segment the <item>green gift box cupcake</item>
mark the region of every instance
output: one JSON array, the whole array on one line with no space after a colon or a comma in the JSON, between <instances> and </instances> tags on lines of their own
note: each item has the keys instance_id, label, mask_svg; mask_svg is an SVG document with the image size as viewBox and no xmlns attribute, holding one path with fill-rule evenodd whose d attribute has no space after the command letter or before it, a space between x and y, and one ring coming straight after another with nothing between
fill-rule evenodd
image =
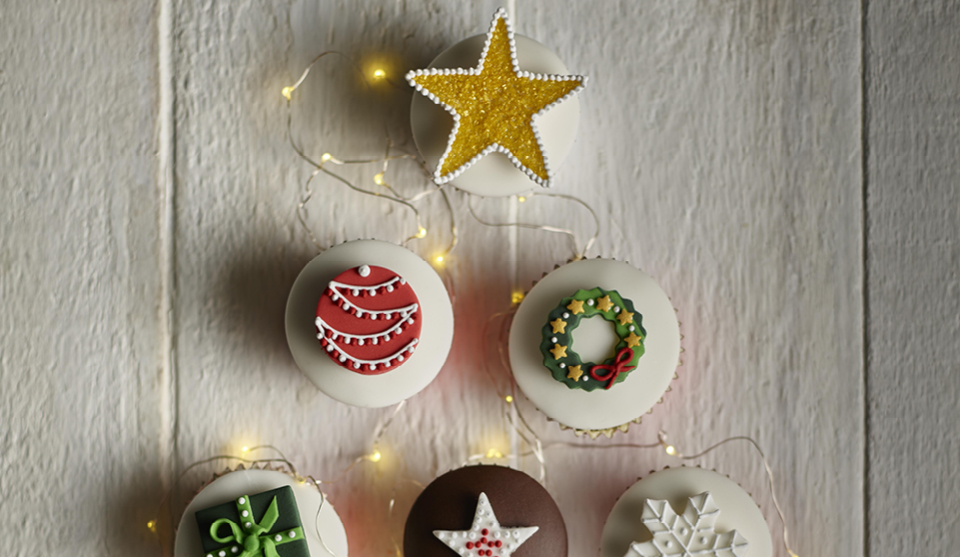
<instances>
[{"instance_id":1,"label":"green gift box cupcake","mask_svg":"<svg viewBox=\"0 0 960 557\"><path fill-rule=\"evenodd\" d=\"M205 557L310 557L293 491L288 485L280 488L252 495L243 495L231 502L204 509L195 513L200 534Z\"/></svg>"}]
</instances>

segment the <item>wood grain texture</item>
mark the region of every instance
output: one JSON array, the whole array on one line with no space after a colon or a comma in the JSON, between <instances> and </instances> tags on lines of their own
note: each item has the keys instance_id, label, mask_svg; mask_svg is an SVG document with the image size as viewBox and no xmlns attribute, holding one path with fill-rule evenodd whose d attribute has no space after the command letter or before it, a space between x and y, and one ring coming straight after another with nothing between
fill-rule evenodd
<instances>
[{"instance_id":1,"label":"wood grain texture","mask_svg":"<svg viewBox=\"0 0 960 557\"><path fill-rule=\"evenodd\" d=\"M13 555L103 555L138 554L153 539L144 527L160 499L158 377L158 192L156 185L155 133L157 86L154 9L148 4L43 1L5 5L0 11L0 177L0 429L0 509L4 552Z\"/></svg>"},{"instance_id":2,"label":"wood grain texture","mask_svg":"<svg viewBox=\"0 0 960 557\"><path fill-rule=\"evenodd\" d=\"M960 542L960 385L960 278L960 72L960 6L950 2L870 2L866 23L867 162L868 314L869 361L868 394L868 543L871 555L881 557L914 553L947 554Z\"/></svg>"},{"instance_id":3,"label":"wood grain texture","mask_svg":"<svg viewBox=\"0 0 960 557\"><path fill-rule=\"evenodd\" d=\"M159 554L144 526L169 479L199 458L264 442L279 446L306 472L329 479L371 448L375 428L390 411L348 408L320 394L292 363L283 334L284 300L298 272L317 252L294 215L309 169L286 144L285 105L280 93L318 53L334 48L359 61L363 72L384 66L397 84L366 86L347 62L326 58L294 94L294 134L311 156L380 157L390 136L398 152L413 153L408 122L410 91L399 78L462 38L485 31L499 2L335 0L160 0L159 4L40 1L0 7L0 288L0 513L7 554L91 555ZM578 141L557 178L556 191L584 197L602 216L600 240L587 255L626 259L656 277L675 303L685 336L684 365L664 403L616 442L651 442L661 427L688 454L730 434L752 434L767 451L800 555L902 555L919 546L936 555L959 543L958 333L958 81L957 6L938 0L893 3L727 0L538 2L508 2L517 30L555 49L573 72L589 74ZM456 290L454 351L437 380L410 402L384 436L382 466L363 465L328 489L357 555L390 555L419 486L487 449L523 448L506 423L485 366L502 388L508 378L482 340L487 318L573 252L567 237L483 226L469 216L467 196L451 192L461 241L445 268ZM568 523L571 557L595 556L603 522L615 499L641 474L680 462L653 450L548 448L547 483ZM308 222L323 245L370 237L400 242L417 229L410 211L321 178L308 208ZM545 223L574 228L582 246L593 229L589 212L561 199L475 200L484 218ZM727 474L755 495L778 542L778 525L759 462L745 445L729 445L697 462ZM420 203L429 236L407 246L428 258L450 243L449 218L440 196ZM408 195L429 186L415 162L395 161L386 180ZM519 406L545 440L599 446L561 431L522 400ZM189 474L178 488L177 507L213 472L211 466ZM344 175L372 187L376 166L341 169ZM513 463L535 476L538 463L528 456Z\"/></svg>"},{"instance_id":4,"label":"wood grain texture","mask_svg":"<svg viewBox=\"0 0 960 557\"><path fill-rule=\"evenodd\" d=\"M800 555L862 555L863 413L859 51L858 5L833 2L667 2L573 3L563 11L527 3L518 6L518 29L554 45L572 70L591 74L578 142L556 187L588 198L603 216L603 234L593 254L628 260L658 279L677 307L686 351L671 393L626 439L648 443L664 428L681 451L692 453L726 437L745 433L758 439L779 475L776 488L789 509L788 522ZM603 522L615 498L640 475L679 462L656 451L582 451L567 455L555 450L548 487L556 494L570 526L573 555L593 555ZM779 527L759 462L746 445L725 447L698 462L730 476L757 497L778 543ZM524 286L565 255L563 242L525 231L521 236L519 282ZM520 212L526 220L564 222L568 217L558 205L527 203ZM540 423L551 439L567 437Z\"/></svg>"}]
</instances>

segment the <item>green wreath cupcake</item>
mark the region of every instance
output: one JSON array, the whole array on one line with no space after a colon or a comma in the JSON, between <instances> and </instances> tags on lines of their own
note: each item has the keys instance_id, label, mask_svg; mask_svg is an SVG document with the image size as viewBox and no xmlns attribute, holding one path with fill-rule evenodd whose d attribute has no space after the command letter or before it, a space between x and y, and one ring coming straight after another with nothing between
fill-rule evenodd
<instances>
[{"instance_id":1,"label":"green wreath cupcake","mask_svg":"<svg viewBox=\"0 0 960 557\"><path fill-rule=\"evenodd\" d=\"M598 287L588 290L580 289L572 296L564 298L548 315L547 323L543 326L540 350L544 357L543 363L552 373L554 378L572 389L581 389L588 392L600 388L608 389L625 380L631 371L635 369L640 358L644 352L643 340L646 334L641 323L642 317L631 300L623 298L616 290L607 290ZM606 359L602 363L584 362L574 348L574 332L582 320L594 317L601 318L613 324L617 339L614 347L615 355Z\"/></svg>"},{"instance_id":2,"label":"green wreath cupcake","mask_svg":"<svg viewBox=\"0 0 960 557\"><path fill-rule=\"evenodd\" d=\"M625 431L659 403L675 377L681 350L679 325L675 309L666 294L653 278L627 263L599 258L570 262L545 275L524 297L512 321L508 346L511 369L519 389L544 414L563 428L595 438Z\"/></svg>"}]
</instances>

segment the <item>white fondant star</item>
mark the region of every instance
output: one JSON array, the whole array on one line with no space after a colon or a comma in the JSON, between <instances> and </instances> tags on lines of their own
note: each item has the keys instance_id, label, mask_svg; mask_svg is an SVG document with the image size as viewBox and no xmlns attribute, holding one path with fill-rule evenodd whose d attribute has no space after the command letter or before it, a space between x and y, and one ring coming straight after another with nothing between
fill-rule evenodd
<instances>
[{"instance_id":1,"label":"white fondant star","mask_svg":"<svg viewBox=\"0 0 960 557\"><path fill-rule=\"evenodd\" d=\"M510 557L513 552L539 529L539 526L508 528L501 527L496 517L485 493L481 493L478 500L474 520L471 529L462 531L449 531L437 530L432 532L435 536L458 554L465 557L483 556L498 557Z\"/></svg>"},{"instance_id":2,"label":"white fondant star","mask_svg":"<svg viewBox=\"0 0 960 557\"><path fill-rule=\"evenodd\" d=\"M645 500L641 521L653 535L653 539L642 543L634 542L624 557L665 557L669 556L686 557L700 556L707 557L742 557L746 555L748 547L748 541L735 530L719 533L714 530L720 510L708 491L689 498L683 514L677 514L667 500Z\"/></svg>"}]
</instances>

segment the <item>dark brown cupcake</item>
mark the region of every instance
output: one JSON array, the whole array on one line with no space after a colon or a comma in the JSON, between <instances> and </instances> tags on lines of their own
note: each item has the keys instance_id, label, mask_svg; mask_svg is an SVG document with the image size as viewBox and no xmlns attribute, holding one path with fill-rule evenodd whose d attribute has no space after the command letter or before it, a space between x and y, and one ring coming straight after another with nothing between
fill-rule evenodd
<instances>
[{"instance_id":1,"label":"dark brown cupcake","mask_svg":"<svg viewBox=\"0 0 960 557\"><path fill-rule=\"evenodd\" d=\"M503 528L538 527L537 531L512 552L511 557L566 557L568 549L566 529L562 516L555 502L543 486L524 473L509 468L491 465L478 465L461 468L447 473L433 481L420 495L412 507L406 523L404 537L404 554L418 557L455 557L458 553L434 535L434 531L464 531L471 530L481 494L485 493L496 519ZM491 557L503 554L494 548Z\"/></svg>"}]
</instances>

